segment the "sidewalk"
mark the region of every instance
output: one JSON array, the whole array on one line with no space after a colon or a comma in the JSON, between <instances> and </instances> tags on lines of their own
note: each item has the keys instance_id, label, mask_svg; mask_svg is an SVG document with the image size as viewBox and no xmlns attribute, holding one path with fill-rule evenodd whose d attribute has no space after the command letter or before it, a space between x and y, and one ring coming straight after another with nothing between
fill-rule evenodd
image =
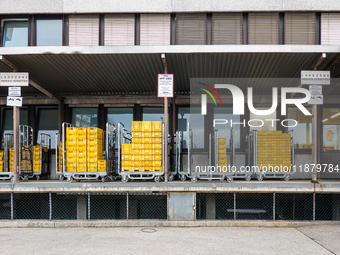
<instances>
[{"instance_id":1,"label":"sidewalk","mask_svg":"<svg viewBox=\"0 0 340 255\"><path fill-rule=\"evenodd\" d=\"M162 227L149 228L139 227L123 228L119 227L111 228L0 228L0 237L2 241L1 250L2 254L64 254L82 255L87 254L172 254L314 254L340 254L340 225L319 225L296 228L274 228L252 227L200 227L184 228Z\"/></svg>"}]
</instances>

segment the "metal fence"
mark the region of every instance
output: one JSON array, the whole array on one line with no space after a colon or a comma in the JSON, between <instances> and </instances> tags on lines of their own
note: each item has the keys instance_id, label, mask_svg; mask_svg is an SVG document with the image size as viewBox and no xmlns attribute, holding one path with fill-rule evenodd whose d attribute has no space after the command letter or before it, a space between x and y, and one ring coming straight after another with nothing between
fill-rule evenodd
<instances>
[{"instance_id":1,"label":"metal fence","mask_svg":"<svg viewBox=\"0 0 340 255\"><path fill-rule=\"evenodd\" d=\"M198 193L196 196L196 220L203 220L215 219L220 220L309 220L340 221L339 211L340 205L340 194L322 194L312 193L308 194L296 193L292 194L288 193Z\"/></svg>"},{"instance_id":2,"label":"metal fence","mask_svg":"<svg viewBox=\"0 0 340 255\"><path fill-rule=\"evenodd\" d=\"M43 220L111 220L142 219L157 219L166 220L168 213L167 193L128 193L14 193L0 194L0 220L32 219ZM196 193L196 220L307 220L340 221L340 194L295 193Z\"/></svg>"}]
</instances>

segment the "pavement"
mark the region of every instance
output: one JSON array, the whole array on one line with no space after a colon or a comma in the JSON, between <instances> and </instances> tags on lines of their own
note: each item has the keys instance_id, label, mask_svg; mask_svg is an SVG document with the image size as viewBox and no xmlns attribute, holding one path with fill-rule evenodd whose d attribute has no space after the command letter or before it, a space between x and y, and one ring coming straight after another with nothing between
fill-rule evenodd
<instances>
[{"instance_id":1,"label":"pavement","mask_svg":"<svg viewBox=\"0 0 340 255\"><path fill-rule=\"evenodd\" d=\"M168 254L287 254L340 254L340 225L318 225L296 228L275 228L253 227L149 227L82 228L0 228L1 254L43 254L47 255L62 254L82 255L87 254Z\"/></svg>"}]
</instances>

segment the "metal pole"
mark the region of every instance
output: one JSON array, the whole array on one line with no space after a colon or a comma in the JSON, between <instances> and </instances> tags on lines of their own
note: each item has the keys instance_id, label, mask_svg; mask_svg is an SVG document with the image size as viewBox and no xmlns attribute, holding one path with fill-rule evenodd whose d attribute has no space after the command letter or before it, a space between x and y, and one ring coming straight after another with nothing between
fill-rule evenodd
<instances>
[{"instance_id":1,"label":"metal pole","mask_svg":"<svg viewBox=\"0 0 340 255\"><path fill-rule=\"evenodd\" d=\"M316 166L318 163L318 152L317 154L318 149L317 136L318 136L317 123L317 106L315 103L312 107L312 157L313 163L315 167L312 170L312 183L317 183L317 175Z\"/></svg>"},{"instance_id":2,"label":"metal pole","mask_svg":"<svg viewBox=\"0 0 340 255\"><path fill-rule=\"evenodd\" d=\"M165 182L168 182L168 98L166 97L164 97L164 166L165 178ZM167 74L167 70L165 68L165 74Z\"/></svg>"},{"instance_id":3,"label":"metal pole","mask_svg":"<svg viewBox=\"0 0 340 255\"><path fill-rule=\"evenodd\" d=\"M20 108L16 106L14 106L13 109L13 134L14 138L13 151L13 164L14 170L13 168L14 173L14 177L13 179L14 183L18 182L19 180L19 126L20 112Z\"/></svg>"}]
</instances>

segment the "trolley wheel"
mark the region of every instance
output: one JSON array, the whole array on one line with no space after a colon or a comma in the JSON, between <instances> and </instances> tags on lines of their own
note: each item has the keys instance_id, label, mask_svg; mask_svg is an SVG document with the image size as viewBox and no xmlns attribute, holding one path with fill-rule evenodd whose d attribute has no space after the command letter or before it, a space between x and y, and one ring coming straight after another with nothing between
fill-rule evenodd
<instances>
[{"instance_id":1,"label":"trolley wheel","mask_svg":"<svg viewBox=\"0 0 340 255\"><path fill-rule=\"evenodd\" d=\"M168 181L173 181L174 179L174 175L170 175L169 174Z\"/></svg>"},{"instance_id":2,"label":"trolley wheel","mask_svg":"<svg viewBox=\"0 0 340 255\"><path fill-rule=\"evenodd\" d=\"M257 175L257 177L258 181L262 181L263 179L263 175L261 174L259 175Z\"/></svg>"},{"instance_id":3,"label":"trolley wheel","mask_svg":"<svg viewBox=\"0 0 340 255\"><path fill-rule=\"evenodd\" d=\"M284 176L284 181L289 181L290 180L290 176L288 174Z\"/></svg>"},{"instance_id":4,"label":"trolley wheel","mask_svg":"<svg viewBox=\"0 0 340 255\"><path fill-rule=\"evenodd\" d=\"M233 181L233 178L229 176L227 178L227 182L230 183L234 182Z\"/></svg>"},{"instance_id":5,"label":"trolley wheel","mask_svg":"<svg viewBox=\"0 0 340 255\"><path fill-rule=\"evenodd\" d=\"M73 181L73 177L72 176L68 176L67 178L67 182L71 183Z\"/></svg>"},{"instance_id":6,"label":"trolley wheel","mask_svg":"<svg viewBox=\"0 0 340 255\"><path fill-rule=\"evenodd\" d=\"M124 183L127 183L128 181L128 177L127 176L123 176L121 180L123 184Z\"/></svg>"},{"instance_id":7,"label":"trolley wheel","mask_svg":"<svg viewBox=\"0 0 340 255\"><path fill-rule=\"evenodd\" d=\"M246 179L245 177L246 181L250 181L251 179L251 174L246 175Z\"/></svg>"},{"instance_id":8,"label":"trolley wheel","mask_svg":"<svg viewBox=\"0 0 340 255\"><path fill-rule=\"evenodd\" d=\"M76 179L76 182L81 182L81 180L80 179Z\"/></svg>"},{"instance_id":9,"label":"trolley wheel","mask_svg":"<svg viewBox=\"0 0 340 255\"><path fill-rule=\"evenodd\" d=\"M220 181L224 181L225 177L223 175L220 179Z\"/></svg>"},{"instance_id":10,"label":"trolley wheel","mask_svg":"<svg viewBox=\"0 0 340 255\"><path fill-rule=\"evenodd\" d=\"M185 175L181 175L180 178L181 181L185 181L186 180L186 176Z\"/></svg>"},{"instance_id":11,"label":"trolley wheel","mask_svg":"<svg viewBox=\"0 0 340 255\"><path fill-rule=\"evenodd\" d=\"M23 181L26 182L28 181L28 176L26 176L28 175L24 176Z\"/></svg>"},{"instance_id":12,"label":"trolley wheel","mask_svg":"<svg viewBox=\"0 0 340 255\"><path fill-rule=\"evenodd\" d=\"M111 174L109 177L108 175L108 180L111 182L115 181L114 180L114 178Z\"/></svg>"},{"instance_id":13,"label":"trolley wheel","mask_svg":"<svg viewBox=\"0 0 340 255\"><path fill-rule=\"evenodd\" d=\"M192 177L191 180L192 183L196 183L197 181L197 177Z\"/></svg>"},{"instance_id":14,"label":"trolley wheel","mask_svg":"<svg viewBox=\"0 0 340 255\"><path fill-rule=\"evenodd\" d=\"M155 182L158 183L159 183L160 179L160 176L156 176L154 179Z\"/></svg>"},{"instance_id":15,"label":"trolley wheel","mask_svg":"<svg viewBox=\"0 0 340 255\"><path fill-rule=\"evenodd\" d=\"M64 180L64 176L63 175L59 175L59 180L62 181Z\"/></svg>"},{"instance_id":16,"label":"trolley wheel","mask_svg":"<svg viewBox=\"0 0 340 255\"><path fill-rule=\"evenodd\" d=\"M36 180L40 181L38 180L40 180L40 176L38 175L36 175Z\"/></svg>"}]
</instances>

